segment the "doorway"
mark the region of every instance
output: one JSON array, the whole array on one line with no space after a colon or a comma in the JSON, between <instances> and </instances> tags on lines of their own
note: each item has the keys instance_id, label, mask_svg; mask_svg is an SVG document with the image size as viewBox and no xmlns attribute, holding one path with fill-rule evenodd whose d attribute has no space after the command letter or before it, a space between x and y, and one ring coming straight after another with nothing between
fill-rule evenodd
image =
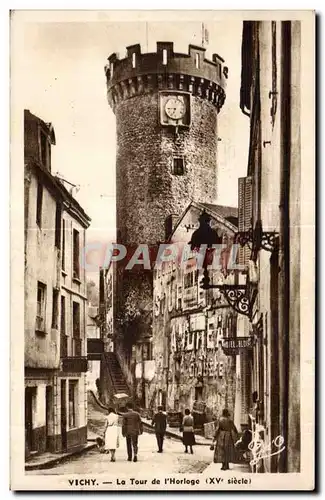
<instances>
[{"instance_id":1,"label":"doorway","mask_svg":"<svg viewBox=\"0 0 325 500\"><path fill-rule=\"evenodd\" d=\"M66 380L61 380L61 435L62 451L66 451L67 449L67 413L66 396L67 392L66 391Z\"/></svg>"},{"instance_id":2,"label":"doorway","mask_svg":"<svg viewBox=\"0 0 325 500\"><path fill-rule=\"evenodd\" d=\"M51 428L53 421L52 415L53 413L53 388L50 386L46 386L46 451L51 451Z\"/></svg>"},{"instance_id":3,"label":"doorway","mask_svg":"<svg viewBox=\"0 0 325 500\"><path fill-rule=\"evenodd\" d=\"M199 403L203 401L203 388L202 386L199 386L195 387L195 400L198 404Z\"/></svg>"},{"instance_id":4,"label":"doorway","mask_svg":"<svg viewBox=\"0 0 325 500\"><path fill-rule=\"evenodd\" d=\"M35 407L36 399L36 395L37 387L26 387L25 390L25 433L26 447L29 452L35 451L35 443L33 431L34 424L33 409Z\"/></svg>"}]
</instances>

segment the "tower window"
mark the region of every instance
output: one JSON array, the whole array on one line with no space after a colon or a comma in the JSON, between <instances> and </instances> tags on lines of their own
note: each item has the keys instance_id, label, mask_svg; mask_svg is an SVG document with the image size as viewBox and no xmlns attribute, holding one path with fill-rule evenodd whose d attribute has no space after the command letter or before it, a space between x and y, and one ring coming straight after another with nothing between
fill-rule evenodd
<instances>
[{"instance_id":1,"label":"tower window","mask_svg":"<svg viewBox=\"0 0 325 500\"><path fill-rule=\"evenodd\" d=\"M185 171L184 170L184 158L178 158L174 157L173 160L173 175L184 175Z\"/></svg>"},{"instance_id":2,"label":"tower window","mask_svg":"<svg viewBox=\"0 0 325 500\"><path fill-rule=\"evenodd\" d=\"M132 68L135 68L136 66L136 53L133 53L132 56Z\"/></svg>"},{"instance_id":3,"label":"tower window","mask_svg":"<svg viewBox=\"0 0 325 500\"><path fill-rule=\"evenodd\" d=\"M111 79L113 77L114 67L114 63L112 62L110 63L110 67Z\"/></svg>"},{"instance_id":4,"label":"tower window","mask_svg":"<svg viewBox=\"0 0 325 500\"><path fill-rule=\"evenodd\" d=\"M197 52L195 55L195 62L196 68L199 68L199 55Z\"/></svg>"},{"instance_id":5,"label":"tower window","mask_svg":"<svg viewBox=\"0 0 325 500\"><path fill-rule=\"evenodd\" d=\"M163 65L167 65L167 50L165 49L163 49Z\"/></svg>"}]
</instances>

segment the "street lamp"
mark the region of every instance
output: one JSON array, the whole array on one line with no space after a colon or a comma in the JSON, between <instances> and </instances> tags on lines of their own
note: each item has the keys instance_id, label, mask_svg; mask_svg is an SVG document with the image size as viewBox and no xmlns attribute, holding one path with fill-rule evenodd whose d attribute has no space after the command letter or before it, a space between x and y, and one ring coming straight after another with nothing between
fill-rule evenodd
<instances>
[{"instance_id":1,"label":"street lamp","mask_svg":"<svg viewBox=\"0 0 325 500\"><path fill-rule=\"evenodd\" d=\"M193 232L191 240L189 244L191 245L191 250L198 250L202 245L206 245L208 248L212 248L212 245L222 243L222 238L218 236L217 230L212 229L210 225L211 217L207 214L205 210L204 210L199 217L199 228Z\"/></svg>"},{"instance_id":2,"label":"street lamp","mask_svg":"<svg viewBox=\"0 0 325 500\"><path fill-rule=\"evenodd\" d=\"M225 283L219 284L211 284L208 269L207 260L205 257L203 267L203 277L200 287L205 290L212 289L219 289L229 304L235 311L248 317L252 321L254 303L257 295L257 288L255 283L251 283L247 278L245 284L229 284ZM191 240L189 243L192 250L198 251L202 245L209 249L213 248L214 245L222 242L222 238L218 236L217 231L210 227L211 218L204 210L199 218L199 228L193 232Z\"/></svg>"}]
</instances>

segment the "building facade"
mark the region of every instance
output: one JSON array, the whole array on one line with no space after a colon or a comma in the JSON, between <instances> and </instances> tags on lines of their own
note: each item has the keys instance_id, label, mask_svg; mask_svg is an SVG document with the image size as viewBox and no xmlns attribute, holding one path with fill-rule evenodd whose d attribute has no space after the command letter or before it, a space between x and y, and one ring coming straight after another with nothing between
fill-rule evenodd
<instances>
[{"instance_id":1,"label":"building facade","mask_svg":"<svg viewBox=\"0 0 325 500\"><path fill-rule=\"evenodd\" d=\"M116 116L117 142L117 242L126 246L131 253L140 245L144 244L154 248L170 235L175 221L185 210L190 200L214 203L217 196L217 176L218 114L225 100L225 91L228 69L220 56L214 53L212 62L205 59L205 48L190 45L188 54L175 53L171 42L158 42L156 53L142 54L140 44L127 47L127 58L119 59L115 53L109 57L106 71L108 101ZM125 262L119 262L116 271L116 327L119 331L115 348L127 379L133 379L134 389L137 384L135 374L138 356L150 356L150 348L141 346L142 342L147 345L152 335L153 271L137 267L126 269Z\"/></svg>"},{"instance_id":2,"label":"building facade","mask_svg":"<svg viewBox=\"0 0 325 500\"><path fill-rule=\"evenodd\" d=\"M253 316L249 329L256 340L249 361L250 370L246 396L250 399L249 406L254 407L253 422L259 424L266 446L274 446L274 439L281 435L284 441L285 450L263 461L262 471L270 472L300 472L300 275L301 269L300 254L300 144L300 55L301 51L300 22L264 22L243 22L241 109L249 117L251 130L247 177L239 181L242 187L241 193L239 221L242 231L256 228L250 243L252 250L250 261L258 276L257 296L253 306Z\"/></svg>"},{"instance_id":3,"label":"building facade","mask_svg":"<svg viewBox=\"0 0 325 500\"><path fill-rule=\"evenodd\" d=\"M25 216L25 430L26 456L47 451L60 451L86 442L86 412L84 391L85 373L87 369L85 354L84 292L85 280L84 271L79 270L79 275L73 274L73 261L79 264L80 250L85 240L85 231L89 224L90 220L62 183L51 174L51 145L55 144L54 128L26 110L24 114L25 140L25 168L24 172ZM79 247L75 247L78 239Z\"/></svg>"},{"instance_id":4,"label":"building facade","mask_svg":"<svg viewBox=\"0 0 325 500\"><path fill-rule=\"evenodd\" d=\"M211 227L217 231L223 249L219 256L218 269L211 270L213 282L217 283L224 279L233 242L233 238L237 230L237 216L238 212L236 208L192 202L178 221L170 239L170 243L174 253L172 260L163 263L154 270L154 296L153 343L154 379L147 379L149 407L155 410L159 404L163 404L169 412L184 412L185 408L193 409L204 415L204 419L214 420L220 417L223 409L227 408L233 413L235 408L236 360L234 356L227 356L223 349L224 339L236 338L237 313L230 308L229 304L219 290L202 290L201 285L204 270L198 264L196 254L192 252L182 260L183 252L189 241L192 232L197 227L200 214L204 211L211 219ZM227 281L232 281L234 277L227 274Z\"/></svg>"}]
</instances>

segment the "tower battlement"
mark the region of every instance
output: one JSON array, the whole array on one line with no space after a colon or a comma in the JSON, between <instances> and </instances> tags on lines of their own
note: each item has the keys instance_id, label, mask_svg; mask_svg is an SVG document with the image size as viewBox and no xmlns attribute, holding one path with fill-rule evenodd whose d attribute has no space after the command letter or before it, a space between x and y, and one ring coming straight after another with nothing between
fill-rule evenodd
<instances>
[{"instance_id":1,"label":"tower battlement","mask_svg":"<svg viewBox=\"0 0 325 500\"><path fill-rule=\"evenodd\" d=\"M226 79L228 78L228 69L220 55L213 54L212 61L205 59L205 48L189 44L189 54L175 53L173 47L173 42L157 42L157 51L153 53L141 53L141 45L137 44L127 47L127 57L120 60L115 52L108 57L108 63L105 67L108 101L114 112L117 104L121 101L140 94L153 92L159 90L182 90L209 100L219 111L225 100Z\"/></svg>"}]
</instances>

